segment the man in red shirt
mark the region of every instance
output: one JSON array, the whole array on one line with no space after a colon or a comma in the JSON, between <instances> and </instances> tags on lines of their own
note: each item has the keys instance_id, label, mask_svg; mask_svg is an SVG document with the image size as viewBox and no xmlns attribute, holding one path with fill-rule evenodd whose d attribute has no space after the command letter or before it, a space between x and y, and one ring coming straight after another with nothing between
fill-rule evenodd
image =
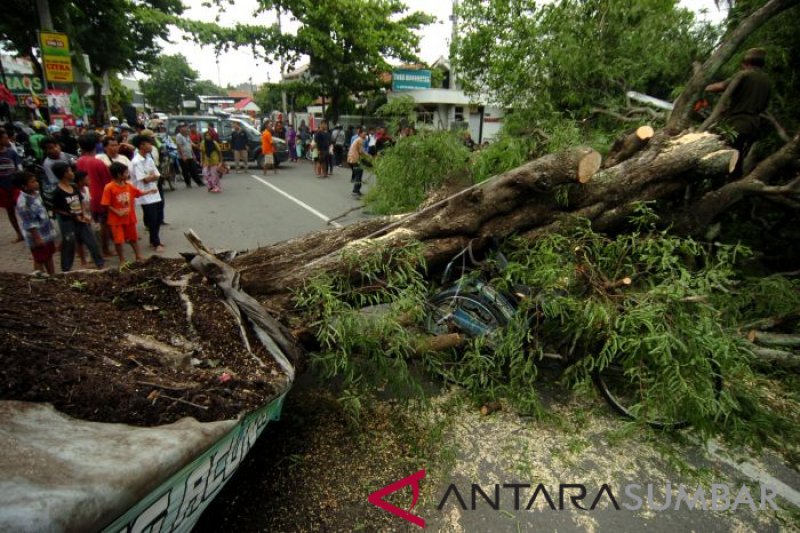
<instances>
[{"instance_id":1,"label":"man in red shirt","mask_svg":"<svg viewBox=\"0 0 800 533\"><path fill-rule=\"evenodd\" d=\"M111 181L111 176L107 166L100 160L96 158L95 152L97 141L95 134L87 134L80 137L78 141L81 149L81 156L76 163L77 170L86 172L89 180L90 200L90 208L93 220L101 226L101 235L100 242L103 255L108 256L112 255L110 248L110 232L107 223L107 207L100 204L105 186Z\"/></svg>"}]
</instances>

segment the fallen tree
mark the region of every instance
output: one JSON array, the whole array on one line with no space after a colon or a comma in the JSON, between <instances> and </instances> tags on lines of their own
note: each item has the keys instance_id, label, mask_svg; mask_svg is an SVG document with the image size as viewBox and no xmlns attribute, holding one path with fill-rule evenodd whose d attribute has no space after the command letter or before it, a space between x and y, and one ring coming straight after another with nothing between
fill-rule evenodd
<instances>
[{"instance_id":1,"label":"fallen tree","mask_svg":"<svg viewBox=\"0 0 800 533\"><path fill-rule=\"evenodd\" d=\"M726 44L699 70L676 105L667 127L657 132L645 124L621 138L604 163L600 154L591 148L578 147L546 155L486 181L459 190L452 184L434 193L421 210L402 216L373 218L346 227L318 232L255 250L222 263L195 241L199 254L190 257L192 268L180 261L153 261L124 272L66 276L41 282L10 274L4 281L9 290L3 298L2 340L15 363L4 368L4 398L54 401L69 410L77 397L91 398L94 390L105 407L116 403L126 416L109 418L117 421L159 423L185 415L230 417L281 388L275 376L303 358L299 343L316 346L315 331L305 325L296 304L297 292L322 279L337 277L347 280L357 299L385 287L385 282L366 275L362 264L374 264L376 251L384 256L391 270L394 251L417 247L428 269L419 272L431 276L469 243L477 253L493 240L516 235L528 243L572 226L577 218L588 221L594 231L615 231L624 226L642 204L657 201L679 235L703 235L711 222L749 195L760 195L791 207L800 202L795 168L798 152L798 136L740 180L729 179L740 155L714 133L686 130L691 95L736 49ZM44 306L49 299L60 303L50 309L71 325L54 324L35 313L19 314L18 308L27 309L26 298L10 298L6 295L27 293ZM129 341L108 356L107 347L117 341L116 327L100 327L99 317L112 318L121 312ZM461 344L462 339L413 339L416 352ZM796 5L797 1L773 0L752 16L759 20ZM628 276L603 281L609 294L630 283L617 283ZM751 23L733 33L739 43L754 29ZM288 356L267 364L277 346ZM259 319L243 320L240 309L249 309ZM90 401L80 413L97 418ZM150 412L152 404L165 406L160 412ZM221 353L232 354L233 360L221 360ZM57 353L55 367L46 359ZM57 387L48 386L47 379L56 379ZM71 297L57 296L66 289Z\"/></svg>"}]
</instances>

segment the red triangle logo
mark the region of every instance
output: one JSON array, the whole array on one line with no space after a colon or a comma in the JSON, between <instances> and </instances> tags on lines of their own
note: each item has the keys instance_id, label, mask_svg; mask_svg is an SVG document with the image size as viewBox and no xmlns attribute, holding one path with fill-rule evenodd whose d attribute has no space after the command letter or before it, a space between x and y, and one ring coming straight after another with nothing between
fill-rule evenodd
<instances>
[{"instance_id":1,"label":"red triangle logo","mask_svg":"<svg viewBox=\"0 0 800 533\"><path fill-rule=\"evenodd\" d=\"M421 517L411 514L410 511L416 504L419 498L420 488L419 484L420 480L425 478L426 472L424 468L414 474L384 487L370 494L367 500L372 504L411 523L425 529L426 524L425 520ZM403 488L408 485L412 486L413 500L409 509L407 510L402 509L384 500L384 497Z\"/></svg>"}]
</instances>

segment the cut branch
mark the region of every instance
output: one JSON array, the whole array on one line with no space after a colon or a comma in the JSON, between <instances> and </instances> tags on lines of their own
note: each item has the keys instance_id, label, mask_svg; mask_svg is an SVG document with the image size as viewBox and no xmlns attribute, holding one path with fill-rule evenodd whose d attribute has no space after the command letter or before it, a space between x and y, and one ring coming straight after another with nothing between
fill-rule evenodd
<instances>
[{"instance_id":1,"label":"cut branch","mask_svg":"<svg viewBox=\"0 0 800 533\"><path fill-rule=\"evenodd\" d=\"M614 166L630 158L646 146L655 133L652 127L645 125L637 128L624 134L617 138L609 153L605 162L603 168Z\"/></svg>"},{"instance_id":2,"label":"cut branch","mask_svg":"<svg viewBox=\"0 0 800 533\"><path fill-rule=\"evenodd\" d=\"M763 362L789 369L796 369L800 368L800 356L791 352L769 348L754 346L750 348L754 354Z\"/></svg>"}]
</instances>

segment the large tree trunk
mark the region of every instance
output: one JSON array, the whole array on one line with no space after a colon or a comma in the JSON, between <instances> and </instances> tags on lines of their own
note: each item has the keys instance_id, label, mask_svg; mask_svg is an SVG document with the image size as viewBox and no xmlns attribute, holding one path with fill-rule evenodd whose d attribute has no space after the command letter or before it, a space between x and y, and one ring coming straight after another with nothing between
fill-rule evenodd
<instances>
[{"instance_id":1,"label":"large tree trunk","mask_svg":"<svg viewBox=\"0 0 800 533\"><path fill-rule=\"evenodd\" d=\"M566 218L578 216L587 218L603 230L623 222L639 202L658 199L683 189L703 175L725 176L732 170L739 153L725 145L718 136L707 133L691 133L673 139L660 132L652 138L646 148L618 165L602 170L599 153L587 148L579 148L545 156L478 185L469 188L398 219L387 217L373 219L341 229L313 234L260 249L233 262L242 272L242 286L247 292L267 299L290 293L316 274L346 272L342 256L363 253L372 248L365 246L370 240L390 246L403 246L411 241L423 242L426 262L434 269L447 261L471 240L478 249L493 237L502 238L515 233L533 237L544 232L556 230Z\"/></svg>"}]
</instances>

